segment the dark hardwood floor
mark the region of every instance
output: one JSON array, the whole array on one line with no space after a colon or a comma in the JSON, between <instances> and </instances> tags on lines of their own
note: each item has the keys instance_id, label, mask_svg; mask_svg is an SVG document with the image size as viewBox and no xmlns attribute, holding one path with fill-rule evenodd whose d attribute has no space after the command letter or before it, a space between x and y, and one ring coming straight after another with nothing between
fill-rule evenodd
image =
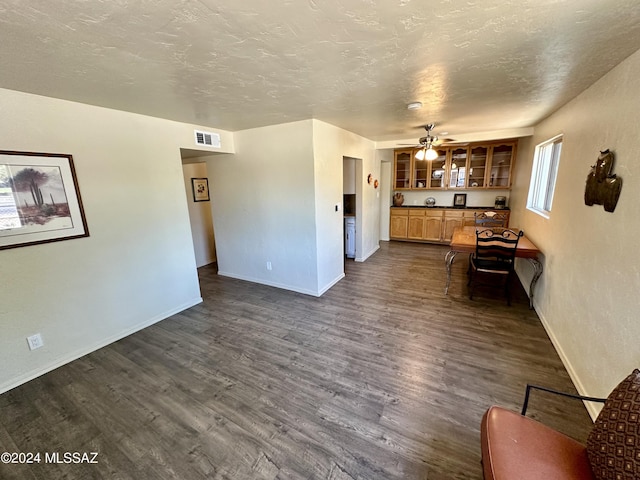
<instances>
[{"instance_id":1,"label":"dark hardwood floor","mask_svg":"<svg viewBox=\"0 0 640 480\"><path fill-rule=\"evenodd\" d=\"M521 287L515 289L511 308L499 292L480 292L469 301L466 286L466 257L458 256L449 295L444 296L444 246L381 242L381 249L364 263L346 262L346 277L320 298L217 276L214 266L199 269L204 303L73 362L0 396L0 452L42 452L41 464L0 466L0 477L4 479L324 479L346 480L357 479L481 479L479 427L483 412L493 403L519 410L527 381L575 392L565 370ZM582 403L536 392L531 401L531 415L583 441L592 423ZM46 452L97 452L97 464L44 463Z\"/></svg>"}]
</instances>

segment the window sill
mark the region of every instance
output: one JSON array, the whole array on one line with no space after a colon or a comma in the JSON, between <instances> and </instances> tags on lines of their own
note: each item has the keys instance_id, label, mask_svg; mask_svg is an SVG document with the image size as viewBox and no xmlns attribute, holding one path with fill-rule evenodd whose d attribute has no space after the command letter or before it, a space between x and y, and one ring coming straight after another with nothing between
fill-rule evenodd
<instances>
[{"instance_id":1,"label":"window sill","mask_svg":"<svg viewBox=\"0 0 640 480\"><path fill-rule=\"evenodd\" d=\"M546 219L550 219L550 212L548 211L535 208L536 207L527 206L527 208L528 210L541 216Z\"/></svg>"}]
</instances>

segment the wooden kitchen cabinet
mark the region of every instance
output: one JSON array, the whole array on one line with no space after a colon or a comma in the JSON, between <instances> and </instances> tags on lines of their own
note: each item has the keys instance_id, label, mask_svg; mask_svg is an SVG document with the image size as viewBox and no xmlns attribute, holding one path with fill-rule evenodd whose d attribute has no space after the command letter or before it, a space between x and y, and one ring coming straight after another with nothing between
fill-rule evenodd
<instances>
[{"instance_id":1,"label":"wooden kitchen cabinet","mask_svg":"<svg viewBox=\"0 0 640 480\"><path fill-rule=\"evenodd\" d=\"M440 243L444 242L443 231L443 221L445 217L445 210L440 208L408 207L392 207L390 219L390 238L396 240L403 240L420 241Z\"/></svg>"},{"instance_id":2,"label":"wooden kitchen cabinet","mask_svg":"<svg viewBox=\"0 0 640 480\"><path fill-rule=\"evenodd\" d=\"M414 155L413 149L403 149L394 151L394 179L393 181L394 189L407 189L411 187L411 172L413 167Z\"/></svg>"},{"instance_id":3,"label":"wooden kitchen cabinet","mask_svg":"<svg viewBox=\"0 0 640 480\"><path fill-rule=\"evenodd\" d=\"M448 168L448 189L466 188L466 183L467 165L469 157L469 149L466 147L458 147L454 148L451 148L449 154L449 159L447 164Z\"/></svg>"},{"instance_id":4,"label":"wooden kitchen cabinet","mask_svg":"<svg viewBox=\"0 0 640 480\"><path fill-rule=\"evenodd\" d=\"M439 157L432 161L422 160L416 160L415 155L419 148L399 149L394 151L394 175L393 184L395 190L466 189L509 189L511 185L511 179L516 153L517 140L471 143L467 146L441 146L436 148Z\"/></svg>"},{"instance_id":5,"label":"wooden kitchen cabinet","mask_svg":"<svg viewBox=\"0 0 640 480\"><path fill-rule=\"evenodd\" d=\"M438 157L434 160L430 162L429 178L429 182L427 185L429 189L444 189L446 186L446 172L447 170L446 165L448 153L448 149L436 148L436 152L438 153Z\"/></svg>"},{"instance_id":6,"label":"wooden kitchen cabinet","mask_svg":"<svg viewBox=\"0 0 640 480\"><path fill-rule=\"evenodd\" d=\"M421 240L424 238L425 224L425 209L409 209L408 222L408 229L407 238L414 240Z\"/></svg>"},{"instance_id":7,"label":"wooden kitchen cabinet","mask_svg":"<svg viewBox=\"0 0 640 480\"><path fill-rule=\"evenodd\" d=\"M413 172L412 189L425 189L428 185L428 178L430 170L431 162L427 160L419 160L414 158L413 161L414 166L413 168Z\"/></svg>"},{"instance_id":8,"label":"wooden kitchen cabinet","mask_svg":"<svg viewBox=\"0 0 640 480\"><path fill-rule=\"evenodd\" d=\"M476 209L472 208L460 209L430 208L420 207L390 207L390 239L399 240L446 244L450 242L455 228L475 224L475 213L491 210L490 208ZM500 210L501 214L509 215L509 210Z\"/></svg>"},{"instance_id":9,"label":"wooden kitchen cabinet","mask_svg":"<svg viewBox=\"0 0 640 480\"><path fill-rule=\"evenodd\" d=\"M445 149L436 149L439 155L437 159L432 161L415 159L415 154L419 149L402 149L394 151L394 175L393 184L395 190L415 190L442 189L446 187L445 180L446 163L448 158L448 151Z\"/></svg>"},{"instance_id":10,"label":"wooden kitchen cabinet","mask_svg":"<svg viewBox=\"0 0 640 480\"><path fill-rule=\"evenodd\" d=\"M488 168L488 159L489 147L484 145L481 145L470 148L469 167L469 171L467 185L468 188L486 188L486 179Z\"/></svg>"},{"instance_id":11,"label":"wooden kitchen cabinet","mask_svg":"<svg viewBox=\"0 0 640 480\"><path fill-rule=\"evenodd\" d=\"M431 209L426 211L425 224L425 230L423 238L424 241L440 242L442 234L443 212L439 209Z\"/></svg>"},{"instance_id":12,"label":"wooden kitchen cabinet","mask_svg":"<svg viewBox=\"0 0 640 480\"><path fill-rule=\"evenodd\" d=\"M463 222L464 212L461 210L444 210L444 217L441 241L446 242L450 242L452 238L453 234L453 230L458 227L463 227Z\"/></svg>"},{"instance_id":13,"label":"wooden kitchen cabinet","mask_svg":"<svg viewBox=\"0 0 640 480\"><path fill-rule=\"evenodd\" d=\"M408 219L409 209L405 208L391 208L390 217L390 238L399 239L408 239Z\"/></svg>"},{"instance_id":14,"label":"wooden kitchen cabinet","mask_svg":"<svg viewBox=\"0 0 640 480\"><path fill-rule=\"evenodd\" d=\"M516 147L515 143L502 143L491 146L488 185L491 188L502 188L500 189L510 188L511 184L511 180L512 168Z\"/></svg>"}]
</instances>

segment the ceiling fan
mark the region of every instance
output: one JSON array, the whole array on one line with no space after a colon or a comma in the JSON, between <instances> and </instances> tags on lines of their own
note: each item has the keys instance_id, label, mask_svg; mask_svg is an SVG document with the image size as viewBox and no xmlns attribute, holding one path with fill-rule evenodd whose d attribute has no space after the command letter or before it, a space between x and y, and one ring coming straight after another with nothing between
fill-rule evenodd
<instances>
[{"instance_id":1,"label":"ceiling fan","mask_svg":"<svg viewBox=\"0 0 640 480\"><path fill-rule=\"evenodd\" d=\"M454 142L454 139L443 139L439 140L437 136L433 135L432 132L435 127L435 124L428 124L423 126L427 133L427 135L420 138L417 145L413 144L398 144L401 145L406 145L414 147L423 147L415 155L416 159L421 160L433 160L439 157L437 151L433 148L447 143Z\"/></svg>"}]
</instances>

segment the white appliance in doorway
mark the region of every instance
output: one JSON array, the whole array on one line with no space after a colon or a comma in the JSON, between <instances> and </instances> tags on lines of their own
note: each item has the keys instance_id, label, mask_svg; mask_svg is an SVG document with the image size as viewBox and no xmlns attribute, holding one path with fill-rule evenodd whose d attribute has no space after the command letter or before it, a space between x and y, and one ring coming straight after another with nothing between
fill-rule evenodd
<instances>
[{"instance_id":1,"label":"white appliance in doorway","mask_svg":"<svg viewBox=\"0 0 640 480\"><path fill-rule=\"evenodd\" d=\"M344 228L345 232L344 234L345 242L345 256L348 258L355 258L356 245L355 218L351 216L344 218Z\"/></svg>"}]
</instances>

